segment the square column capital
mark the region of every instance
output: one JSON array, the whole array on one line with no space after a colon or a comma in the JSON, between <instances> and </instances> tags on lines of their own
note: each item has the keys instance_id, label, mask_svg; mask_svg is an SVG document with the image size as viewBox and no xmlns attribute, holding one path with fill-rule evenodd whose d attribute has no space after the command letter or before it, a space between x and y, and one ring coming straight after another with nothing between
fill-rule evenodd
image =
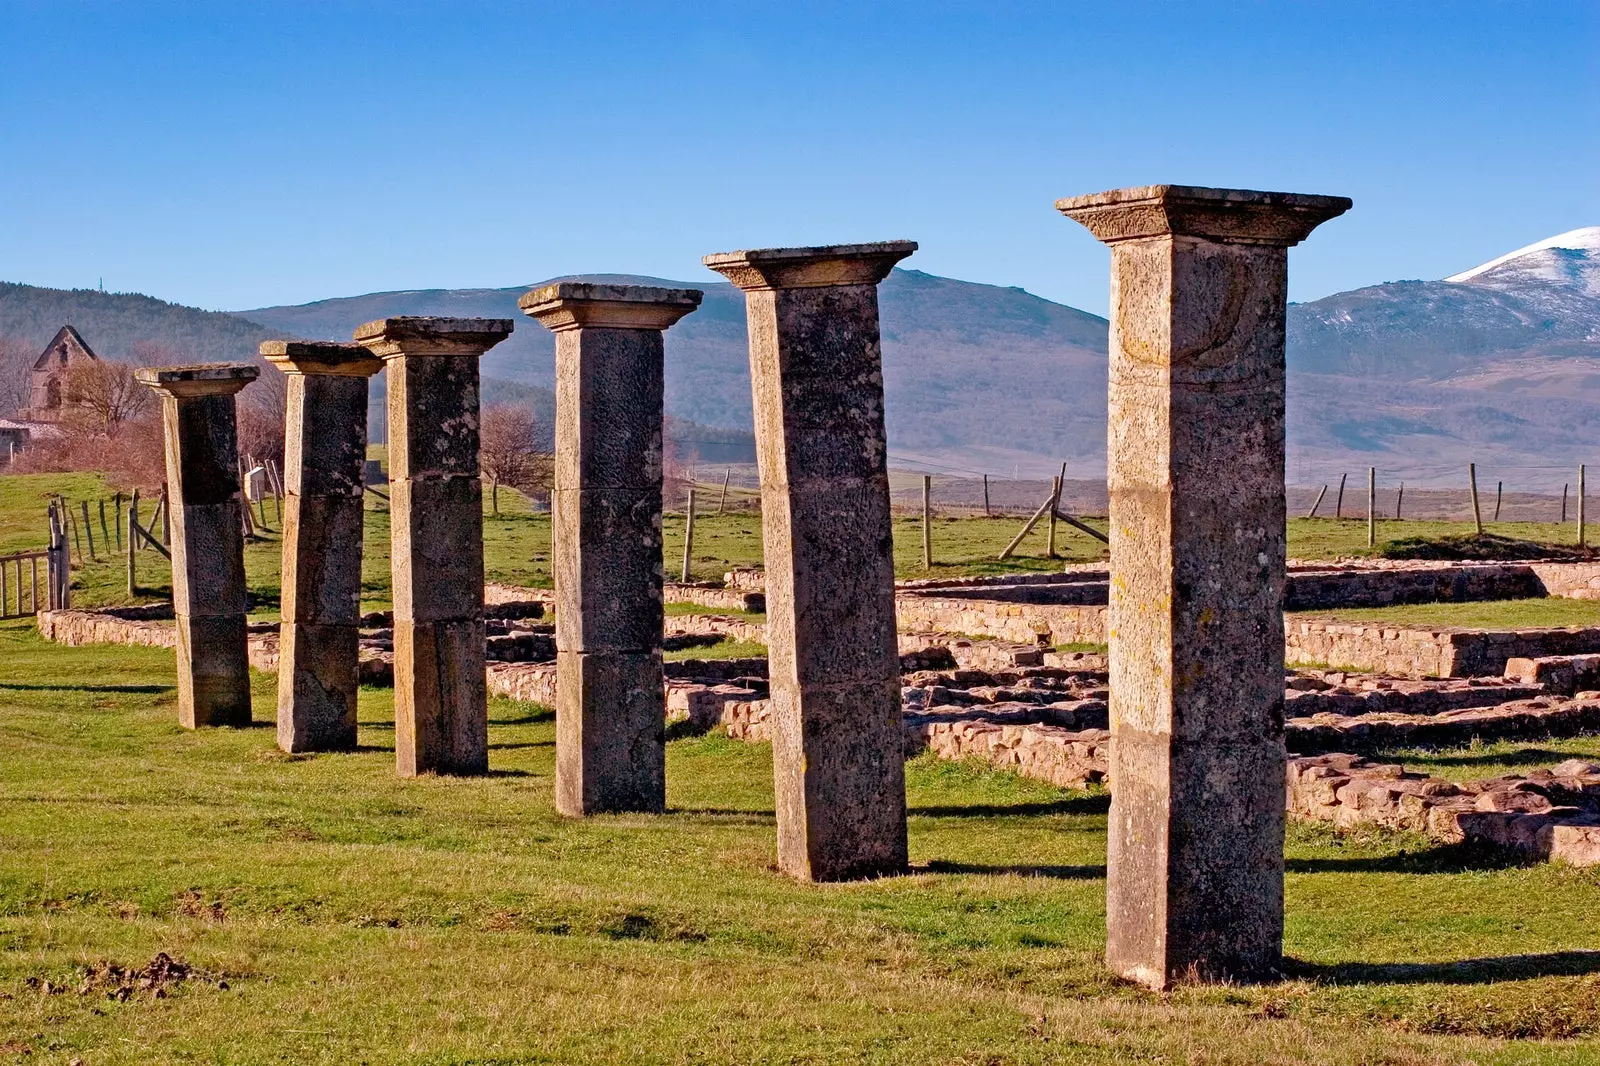
<instances>
[{"instance_id":1,"label":"square column capital","mask_svg":"<svg viewBox=\"0 0 1600 1066\"><path fill-rule=\"evenodd\" d=\"M134 377L141 383L164 395L181 398L236 394L257 378L260 372L259 368L248 364L211 363L178 366L138 368Z\"/></svg>"},{"instance_id":2,"label":"square column capital","mask_svg":"<svg viewBox=\"0 0 1600 1066\"><path fill-rule=\"evenodd\" d=\"M506 338L514 329L514 320L508 319L436 317L431 316L397 316L369 322L355 329L353 340L384 360L405 356L479 356Z\"/></svg>"},{"instance_id":3,"label":"square column capital","mask_svg":"<svg viewBox=\"0 0 1600 1066\"><path fill-rule=\"evenodd\" d=\"M918 250L915 241L900 240L872 243L826 246L742 250L705 256L702 261L705 266L725 276L735 285L745 291L877 284L886 277L895 264Z\"/></svg>"},{"instance_id":4,"label":"square column capital","mask_svg":"<svg viewBox=\"0 0 1600 1066\"><path fill-rule=\"evenodd\" d=\"M1345 197L1152 184L1057 200L1056 209L1088 228L1097 239L1107 244L1170 237L1185 237L1215 242L1289 247L1305 239L1316 226L1349 210L1353 202Z\"/></svg>"},{"instance_id":5,"label":"square column capital","mask_svg":"<svg viewBox=\"0 0 1600 1066\"><path fill-rule=\"evenodd\" d=\"M289 341L278 340L262 342L259 348L260 355L286 375L320 375L358 377L369 377L382 369L382 360L363 346L319 341Z\"/></svg>"},{"instance_id":6,"label":"square column capital","mask_svg":"<svg viewBox=\"0 0 1600 1066\"><path fill-rule=\"evenodd\" d=\"M554 333L586 327L657 330L665 330L700 306L704 293L698 289L573 282L552 282L534 288L519 299L519 307Z\"/></svg>"}]
</instances>

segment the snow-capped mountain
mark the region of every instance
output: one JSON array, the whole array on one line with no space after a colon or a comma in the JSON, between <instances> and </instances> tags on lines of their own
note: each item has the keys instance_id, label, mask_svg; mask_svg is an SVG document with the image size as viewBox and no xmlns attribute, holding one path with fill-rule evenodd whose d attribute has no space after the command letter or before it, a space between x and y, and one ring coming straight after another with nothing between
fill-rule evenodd
<instances>
[{"instance_id":1,"label":"snow-capped mountain","mask_svg":"<svg viewBox=\"0 0 1600 1066\"><path fill-rule=\"evenodd\" d=\"M1600 461L1600 436L1589 429L1600 424L1600 227L1584 227L1541 240L1439 281L1401 281L1354 290L1290 309L1289 338L1291 425L1291 450L1313 465L1354 449L1374 462L1441 478L1468 459L1530 470Z\"/></svg>"}]
</instances>

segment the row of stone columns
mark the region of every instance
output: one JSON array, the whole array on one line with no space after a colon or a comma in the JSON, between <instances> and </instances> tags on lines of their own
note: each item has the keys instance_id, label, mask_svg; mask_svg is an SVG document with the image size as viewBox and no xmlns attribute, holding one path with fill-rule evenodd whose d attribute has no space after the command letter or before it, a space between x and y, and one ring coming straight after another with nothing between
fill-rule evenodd
<instances>
[{"instance_id":1,"label":"row of stone columns","mask_svg":"<svg viewBox=\"0 0 1600 1066\"><path fill-rule=\"evenodd\" d=\"M1060 201L1057 207L1113 247L1108 440L1112 571L1109 623L1114 792L1108 850L1108 962L1121 973L1158 988L1184 977L1250 979L1276 972L1283 934L1284 345L1287 248L1351 205L1347 199L1156 185ZM906 818L877 286L914 242L728 252L703 260L746 293L766 568L779 866L805 880L836 880L899 872L907 867ZM486 766L481 488L478 476L478 357L512 331L509 320L393 318L358 328L355 346L277 342L262 351L291 376L279 740L289 751L353 747L366 377L388 365L398 772L482 773ZM665 808L661 516L662 332L700 303L699 290L561 282L532 290L520 306L557 335L557 455L553 531L557 602L557 807L569 815ZM174 487L174 590L180 630L180 712L189 726L249 720L232 398L254 369L206 367L140 372L165 398L169 481Z\"/></svg>"}]
</instances>

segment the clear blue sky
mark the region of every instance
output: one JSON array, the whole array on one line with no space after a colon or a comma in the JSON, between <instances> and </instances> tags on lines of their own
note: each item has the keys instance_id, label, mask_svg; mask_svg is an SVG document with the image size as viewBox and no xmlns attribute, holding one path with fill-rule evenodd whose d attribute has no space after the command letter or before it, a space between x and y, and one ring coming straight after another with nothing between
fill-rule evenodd
<instances>
[{"instance_id":1,"label":"clear blue sky","mask_svg":"<svg viewBox=\"0 0 1600 1066\"><path fill-rule=\"evenodd\" d=\"M1600 220L1600 3L1576 2L942 3L421 3L0 0L0 279L63 287L104 286L222 310L400 288L518 285L569 272L616 271L712 281L699 256L740 247L912 237L923 247L906 265L949 276L1015 286L1103 314L1106 301L1106 251L1051 208L1054 198L1126 185L1171 182L1351 195L1357 206L1291 254L1292 298L1303 300L1388 279L1442 276L1545 236Z\"/></svg>"}]
</instances>

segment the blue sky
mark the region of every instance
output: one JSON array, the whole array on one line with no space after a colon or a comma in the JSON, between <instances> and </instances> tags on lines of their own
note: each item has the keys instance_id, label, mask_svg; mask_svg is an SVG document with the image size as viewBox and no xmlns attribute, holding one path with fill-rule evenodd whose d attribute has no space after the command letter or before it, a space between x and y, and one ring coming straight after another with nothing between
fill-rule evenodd
<instances>
[{"instance_id":1,"label":"blue sky","mask_svg":"<svg viewBox=\"0 0 1600 1066\"><path fill-rule=\"evenodd\" d=\"M923 247L906 265L945 275L1014 286L1103 314L1106 301L1106 250L1051 209L1054 198L1126 185L1172 182L1351 195L1357 206L1291 254L1291 297L1303 300L1389 279L1442 276L1550 234L1600 221L1600 4L1592 3L944 3L418 3L0 1L0 280L140 292L209 308L234 309L388 289L517 285L568 272L613 271L712 281L699 256L740 247L912 237Z\"/></svg>"}]
</instances>

